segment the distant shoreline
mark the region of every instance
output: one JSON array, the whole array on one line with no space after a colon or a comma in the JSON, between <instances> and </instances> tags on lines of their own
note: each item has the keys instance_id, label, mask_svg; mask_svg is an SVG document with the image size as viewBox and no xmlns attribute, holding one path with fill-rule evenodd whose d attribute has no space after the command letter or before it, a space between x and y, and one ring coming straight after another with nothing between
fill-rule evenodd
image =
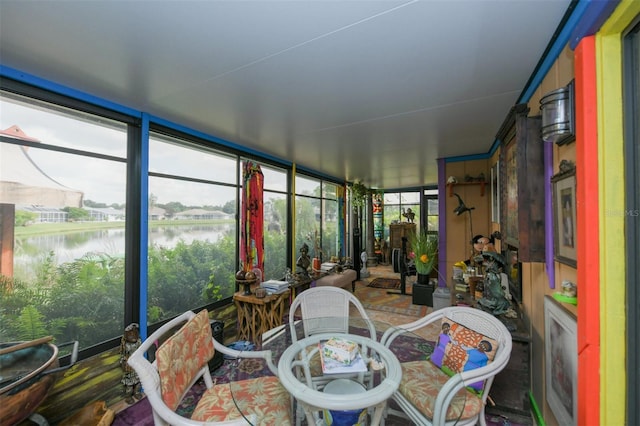
<instances>
[{"instance_id":1,"label":"distant shoreline","mask_svg":"<svg viewBox=\"0 0 640 426\"><path fill-rule=\"evenodd\" d=\"M84 232L93 230L123 228L125 227L125 221L112 221L108 222L98 221L89 221L85 222L39 223L27 226L14 227L15 238L29 237L39 235L47 235L77 232ZM168 227L190 225L215 225L229 223L235 223L235 219L218 219L196 220L191 219L187 220L154 220L149 222L149 227Z\"/></svg>"}]
</instances>

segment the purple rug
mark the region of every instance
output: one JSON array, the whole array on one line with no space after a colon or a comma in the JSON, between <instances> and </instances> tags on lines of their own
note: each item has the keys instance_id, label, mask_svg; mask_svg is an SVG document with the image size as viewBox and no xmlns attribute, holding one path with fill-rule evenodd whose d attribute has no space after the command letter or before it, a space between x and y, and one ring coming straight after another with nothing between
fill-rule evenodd
<instances>
[{"instance_id":1,"label":"purple rug","mask_svg":"<svg viewBox=\"0 0 640 426\"><path fill-rule=\"evenodd\" d=\"M212 373L213 382L219 384L228 383L231 376L236 381L272 374L264 361L256 359L245 359L239 360L225 359L222 365ZM152 413L150 405L146 398L116 414L113 424L115 426L140 426L153 425ZM422 359L430 355L433 349L433 343L407 336L399 336L394 342L395 347L403 347L398 353L402 354L398 357L401 362ZM190 417L200 397L206 388L204 381L200 380L189 391L181 403L176 412L185 417ZM277 343L271 342L269 348L275 352L280 352L292 343L283 339ZM353 326L350 332L356 334L363 334L367 331ZM298 337L302 339L302 329ZM396 426L392 423L387 422L389 426ZM378 341L383 334L379 333ZM273 346L277 344L279 347Z\"/></svg>"},{"instance_id":2,"label":"purple rug","mask_svg":"<svg viewBox=\"0 0 640 426\"><path fill-rule=\"evenodd\" d=\"M229 383L229 377L239 380L247 379L259 375L266 375L271 373L263 361L254 359L245 359L241 360L225 359L222 365L212 373L212 379L216 384ZM146 398L116 414L113 424L115 426L153 426L153 421L151 408ZM400 336L394 341L394 345L402 346L402 350L397 351L400 362L422 359L433 351L433 343L426 343L422 340L417 340L409 336ZM190 417L200 397L206 388L202 380L195 384L185 397L176 411L182 416ZM526 426L534 424L511 414L493 413L486 415L487 425L492 426ZM406 426L407 421L390 415L386 422L386 426ZM351 333L359 333L358 329L351 329ZM292 343L283 341L282 345L287 346Z\"/></svg>"},{"instance_id":3,"label":"purple rug","mask_svg":"<svg viewBox=\"0 0 640 426\"><path fill-rule=\"evenodd\" d=\"M146 398L117 414L112 425L117 426L153 426L153 420L150 406ZM488 426L531 426L533 422L517 423L506 416L492 414L494 415L486 415L486 422ZM406 420L400 419L393 416L388 416L386 423L387 426L406 426ZM201 386L204 387L203 383Z\"/></svg>"}]
</instances>

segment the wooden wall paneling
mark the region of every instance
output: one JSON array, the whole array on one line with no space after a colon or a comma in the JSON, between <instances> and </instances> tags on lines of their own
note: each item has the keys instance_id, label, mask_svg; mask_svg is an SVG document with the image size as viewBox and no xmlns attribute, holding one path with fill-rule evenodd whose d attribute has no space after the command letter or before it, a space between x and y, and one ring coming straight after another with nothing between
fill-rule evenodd
<instances>
[{"instance_id":1,"label":"wooden wall paneling","mask_svg":"<svg viewBox=\"0 0 640 426\"><path fill-rule=\"evenodd\" d=\"M459 194L467 206L476 208L472 211L473 233L486 235L490 234L491 227L490 218L491 220L490 204L491 198L489 193L490 163L487 159L447 163L445 177L455 176L459 182L463 181L466 174L476 177L483 172L487 181L484 195L481 195L480 185L458 185L454 187L454 192ZM449 196L449 187L445 187L444 201L445 203L447 239L446 268L447 274L443 276L450 277L453 265L458 261L468 259L472 247L470 241L474 235L470 235L469 214L465 213L458 217L452 212L458 204L458 199L454 196Z\"/></svg>"},{"instance_id":2,"label":"wooden wall paneling","mask_svg":"<svg viewBox=\"0 0 640 426\"><path fill-rule=\"evenodd\" d=\"M35 412L44 416L50 424L54 425L69 417L82 408L96 401L105 401L108 407L113 408L116 412L127 407L124 398L123 387L120 382L123 372L119 364L120 355L119 346L117 347L80 361L60 375L55 384L44 401ZM235 306L231 304L218 309L211 310L210 317L224 322L224 343L227 344L237 340L236 332L237 328L237 312Z\"/></svg>"},{"instance_id":3,"label":"wooden wall paneling","mask_svg":"<svg viewBox=\"0 0 640 426\"><path fill-rule=\"evenodd\" d=\"M558 424L546 401L544 369L544 296L553 294L556 290L549 288L548 277L545 273L538 284L534 284L531 276L523 277L524 285L536 290L530 293L531 297L526 302L526 311L531 314L532 357L532 394L543 413L544 418L549 426L554 426ZM559 56L555 64L550 70L529 101L530 111L529 116L539 115L540 111L540 99L549 92L566 85L574 78L574 53L567 44ZM575 143L559 146L553 143L553 171L558 172L560 162L564 159L575 162ZM554 261L555 279L555 287L559 289L561 281L565 279L577 283L576 270L566 265ZM575 306L564 304L567 309L576 315L578 310Z\"/></svg>"},{"instance_id":4,"label":"wooden wall paneling","mask_svg":"<svg viewBox=\"0 0 640 426\"><path fill-rule=\"evenodd\" d=\"M523 292L523 309L529 321L530 338L531 338L530 352L531 390L537 404L543 412L543 416L547 421L546 410L546 405L544 373L545 361L544 341L545 337L544 318L544 296L545 292L548 287L543 263L523 263L522 268Z\"/></svg>"}]
</instances>

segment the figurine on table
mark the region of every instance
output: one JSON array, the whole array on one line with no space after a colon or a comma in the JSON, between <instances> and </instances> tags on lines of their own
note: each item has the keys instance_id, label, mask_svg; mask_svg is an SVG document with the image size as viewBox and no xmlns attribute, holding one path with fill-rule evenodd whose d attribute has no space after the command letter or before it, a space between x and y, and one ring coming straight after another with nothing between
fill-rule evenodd
<instances>
[{"instance_id":1,"label":"figurine on table","mask_svg":"<svg viewBox=\"0 0 640 426\"><path fill-rule=\"evenodd\" d=\"M402 208L402 216L406 218L409 224L414 222L415 214L412 210L411 208L407 208L406 212L404 208Z\"/></svg>"},{"instance_id":2,"label":"figurine on table","mask_svg":"<svg viewBox=\"0 0 640 426\"><path fill-rule=\"evenodd\" d=\"M120 350L120 365L124 372L121 382L124 386L124 393L126 397L125 401L131 405L134 401L142 398L140 381L138 376L132 367L127 362L128 358L142 344L139 333L139 325L136 323L132 323L126 327L121 341Z\"/></svg>"},{"instance_id":3,"label":"figurine on table","mask_svg":"<svg viewBox=\"0 0 640 426\"><path fill-rule=\"evenodd\" d=\"M300 249L300 255L296 263L296 274L304 278L308 277L308 269L311 264L311 260L308 254L309 250L309 246L305 242Z\"/></svg>"},{"instance_id":4,"label":"figurine on table","mask_svg":"<svg viewBox=\"0 0 640 426\"><path fill-rule=\"evenodd\" d=\"M483 251L481 255L477 257L477 261L482 262L485 267L485 272L483 284L484 286L483 297L478 300L479 307L495 315L504 315L511 318L516 314L511 305L511 301L507 299L503 288L502 271L505 265L505 261L501 255L494 251Z\"/></svg>"}]
</instances>

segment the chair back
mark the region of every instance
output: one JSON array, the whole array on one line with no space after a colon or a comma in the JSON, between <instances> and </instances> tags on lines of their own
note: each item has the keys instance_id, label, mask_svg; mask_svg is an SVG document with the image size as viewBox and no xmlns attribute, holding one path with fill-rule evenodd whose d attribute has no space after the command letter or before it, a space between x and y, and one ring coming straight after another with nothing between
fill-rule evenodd
<instances>
[{"instance_id":1,"label":"chair back","mask_svg":"<svg viewBox=\"0 0 640 426\"><path fill-rule=\"evenodd\" d=\"M351 293L343 288L323 286L308 289L297 295L290 307L289 314L289 323L292 339L297 340L295 315L299 307L303 323L304 337L319 333L327 333L331 332L344 333L349 332L350 307L354 306L365 323L372 339L377 340L374 326L360 301Z\"/></svg>"},{"instance_id":2,"label":"chair back","mask_svg":"<svg viewBox=\"0 0 640 426\"><path fill-rule=\"evenodd\" d=\"M270 350L254 351L241 351L230 348L213 338L207 310L202 310L198 314L188 311L165 324L147 338L129 358L128 362L138 375L153 412L154 425L206 425L245 426L258 424L259 419L263 424L291 425L291 396L276 378L277 372ZM238 381L238 392L235 396L228 384L214 384L207 364L216 351L231 358L259 359L265 362L273 375ZM194 384L203 377L207 389L201 397L190 418L184 417L174 411ZM155 353L155 361L150 362L147 357L158 342L162 342Z\"/></svg>"},{"instance_id":3,"label":"chair back","mask_svg":"<svg viewBox=\"0 0 640 426\"><path fill-rule=\"evenodd\" d=\"M456 374L440 390L433 411L433 419L429 420L415 409L407 405L406 401L401 404L403 411L415 422L422 424L428 424L441 425L445 424L445 416L447 412L447 408L456 394L461 388L480 381L484 381L481 397L481 409L478 416L460 422L457 424L474 424L479 421L483 425L484 415L484 408L495 376L507 366L511 355L512 347L512 336L504 324L496 317L491 314L476 308L453 306L439 309L413 322L390 329L382 336L381 342L389 347L395 338L401 335L406 331L414 331L435 323L445 317L454 322L496 341L498 345L493 361L481 368ZM393 399L402 400L402 396L398 394Z\"/></svg>"},{"instance_id":4,"label":"chair back","mask_svg":"<svg viewBox=\"0 0 640 426\"><path fill-rule=\"evenodd\" d=\"M203 310L197 315L191 311L187 311L165 324L148 337L134 353L130 356L127 362L136 372L153 411L154 424L158 425L173 424L184 424L185 419L178 415L174 411L186 393L198 379L205 376L205 382L212 383L207 363L214 353L212 336L209 324L207 311ZM155 348L156 344L164 341L155 353L156 359L151 363L147 358L147 352ZM176 332L165 341L166 335Z\"/></svg>"}]
</instances>

